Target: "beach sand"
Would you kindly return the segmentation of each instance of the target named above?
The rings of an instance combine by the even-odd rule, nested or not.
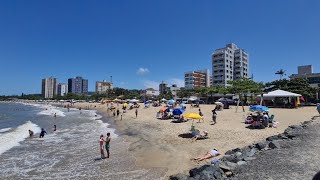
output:
[[[304,121],[310,120],[314,116],[319,115],[314,107],[305,107],[294,109],[285,109],[271,108],[269,114],[275,114],[275,120],[279,122],[278,128],[254,129],[245,128],[249,125],[243,123],[247,114],[249,114],[248,107],[245,107],[245,113],[240,106],[235,113],[236,107],[233,106],[229,109],[217,111],[217,124],[211,125],[212,114],[211,110],[214,109],[215,105],[199,105],[204,115],[204,122],[200,122],[194,121],[195,127],[201,131],[208,131],[210,139],[200,140],[194,142],[189,138],[183,138],[178,135],[189,133],[192,124],[192,120],[182,123],[172,123],[171,120],[162,120],[156,119],[156,113],[162,107],[156,107],[144,108],[143,103],[138,110],[138,118],[135,117],[135,109],[126,111],[127,113],[122,114],[122,121],[120,117],[114,117],[112,123],[117,130],[119,135],[123,137],[130,143],[129,152],[135,156],[137,161],[137,165],[146,168],[160,167],[161,168],[167,168],[167,176],[178,173],[188,173],[189,169],[203,164],[207,162],[196,163],[190,159],[195,157],[201,155],[214,148],[218,149],[221,154],[220,157],[227,151],[234,148],[247,146],[255,142],[263,140],[269,136],[281,133],[290,125],[299,124]],[[77,103],[74,105],[83,109],[87,106],[96,107],[90,109],[96,109],[101,115],[108,116],[112,116],[112,112],[107,110],[107,104]],[[186,112],[193,112],[198,113],[198,108],[191,108],[188,104]],[[117,107],[121,108],[121,104]]]

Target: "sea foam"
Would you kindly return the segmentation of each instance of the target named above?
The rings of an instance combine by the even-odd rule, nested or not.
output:
[[[24,141],[29,135],[28,131],[29,129],[33,131],[34,133],[38,133],[40,132],[40,128],[35,124],[34,124],[30,121],[28,121],[24,124],[19,126],[11,132],[5,133],[4,134],[0,136],[0,145],[1,143],[0,150],[0,155],[13,147],[21,145],[20,144],[19,142]]]
[[[0,129],[0,133],[3,133],[11,130],[13,128],[2,128],[4,129]]]

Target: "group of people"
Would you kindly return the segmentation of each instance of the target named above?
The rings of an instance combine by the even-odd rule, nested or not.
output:
[[[251,124],[252,127],[257,128],[262,128],[262,129],[266,127],[276,127],[276,123],[274,119],[274,115],[269,115],[268,111],[265,111],[261,113],[259,112],[257,112],[257,115],[254,115],[251,113],[246,117],[245,122],[247,124]]]
[[[45,134],[47,134],[47,133],[44,128],[41,128],[41,131],[39,135],[39,138],[44,138]],[[33,131],[29,129],[28,132],[29,130],[29,137],[33,137],[34,133]],[[53,131],[55,132],[57,130],[57,126],[55,125],[54,124]]]
[[[99,142],[100,147],[101,159],[109,158],[110,156],[110,143],[111,139],[110,134],[108,131],[106,139],[104,139],[104,137],[101,133],[100,137]],[[107,153],[107,156],[105,156],[105,149]]]

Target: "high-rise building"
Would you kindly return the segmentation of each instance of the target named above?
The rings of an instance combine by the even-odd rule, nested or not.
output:
[[[226,47],[215,50],[213,54],[212,55],[212,82],[213,86],[227,86],[227,82],[230,80],[238,80],[242,78],[249,78],[249,54],[242,49],[237,47],[237,45],[233,43],[229,44],[227,44]]]
[[[111,82],[102,81],[101,83],[101,81],[97,81],[96,84],[96,93],[101,94],[107,93],[108,90],[113,88],[113,83]]]
[[[58,93],[57,92],[58,96],[65,96],[68,92],[68,85],[64,83],[59,83],[58,86],[58,91],[57,89]]]
[[[210,74],[209,69],[203,69],[205,70],[201,70],[191,71],[185,72],[184,78],[185,84],[185,88],[188,89],[193,89],[201,87],[210,87]]]
[[[78,76],[78,77],[68,79],[68,91],[69,93],[80,94],[87,94],[88,92],[88,80]]]
[[[57,96],[57,82],[56,78],[51,77],[49,78],[42,79],[42,96],[45,98],[53,98],[56,94]]]
[[[313,72],[313,70],[312,65],[306,65],[302,66],[298,66],[298,74],[301,75],[312,74]]]
[[[160,94],[166,94],[168,91],[168,84],[163,81],[161,82],[163,83],[159,84],[159,90]]]

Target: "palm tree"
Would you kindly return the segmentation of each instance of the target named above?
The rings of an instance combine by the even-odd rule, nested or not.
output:
[[[285,70],[281,69],[279,70],[274,74],[276,74],[280,76],[280,81],[285,74],[286,76],[285,71]]]

